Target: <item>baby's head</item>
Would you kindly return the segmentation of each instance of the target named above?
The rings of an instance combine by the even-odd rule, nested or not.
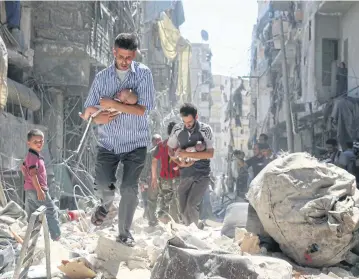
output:
[[[203,141],[198,141],[196,145],[195,144],[195,148],[197,152],[201,152],[206,150],[206,146],[205,143],[201,142]]]
[[[133,91],[128,89],[125,89],[117,93],[116,98],[121,102],[125,104],[129,104],[132,105],[136,104],[138,100],[137,96]]]

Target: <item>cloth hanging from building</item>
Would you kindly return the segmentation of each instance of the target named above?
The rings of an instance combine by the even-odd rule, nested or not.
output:
[[[181,0],[172,1],[174,0],[170,1],[144,1],[144,23],[153,22],[151,21],[157,20],[160,16],[162,12],[170,10],[171,12],[171,16],[172,22],[176,28],[177,28],[184,23],[185,19],[183,5]]]
[[[7,49],[3,40],[1,36],[0,37],[0,110],[4,109],[6,105],[8,96],[7,78],[8,66],[8,54]]]
[[[233,96],[231,102],[228,103],[226,114],[226,118],[225,121],[228,121],[230,117],[230,116],[235,119],[235,123],[236,127],[241,127],[241,121],[240,119],[242,115],[242,92],[244,89],[243,83],[241,83],[241,85],[234,91]]]
[[[21,11],[20,1],[5,1],[6,14],[7,20],[7,24],[9,28],[9,29],[16,28],[20,29],[20,21],[21,15],[20,11]]]
[[[177,94],[181,100],[186,100],[186,97],[190,94],[191,90],[190,85],[190,70],[191,48],[190,42],[182,37],[179,30],[174,26],[170,18],[164,12],[161,14],[161,18],[158,22],[158,27],[159,35],[161,42],[162,49],[166,58],[172,61],[177,58],[178,60],[178,73]]]

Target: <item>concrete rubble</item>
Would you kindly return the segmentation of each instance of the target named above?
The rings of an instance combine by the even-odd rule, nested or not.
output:
[[[161,224],[154,228],[148,227],[147,221],[143,219],[143,209],[139,207],[134,217],[133,228],[134,234],[137,244],[134,248],[130,248],[114,241],[117,234],[117,217],[115,213],[101,228],[95,228],[89,224],[89,215],[85,216],[78,221],[69,222],[62,224],[62,239],[58,242],[51,242],[51,258],[53,278],[62,278],[66,273],[68,278],[74,279],[91,278],[116,278],[151,279],[158,278],[153,273],[151,278],[151,272],[159,257],[164,256],[163,252],[169,241],[175,237],[180,237],[188,246],[195,247],[201,251],[223,251],[232,255],[237,255],[248,269],[249,274],[257,274],[258,278],[278,279],[293,278],[299,279],[308,278],[324,279],[329,278],[355,278],[348,268],[342,267],[336,267],[320,269],[306,268],[298,266],[281,253],[268,253],[260,249],[258,236],[241,228],[236,228],[234,239],[221,235],[221,227],[215,226],[206,226],[202,231],[193,225],[186,227],[182,225],[170,223],[165,225]],[[29,278],[40,278],[45,267],[44,239],[40,237],[36,250],[37,255],[29,274]],[[20,237],[24,237],[26,229],[22,222],[12,222],[12,228]],[[212,273],[207,272],[205,267],[199,278],[208,278],[206,276],[215,275],[214,269],[210,269]],[[112,212],[118,211],[116,205]]]

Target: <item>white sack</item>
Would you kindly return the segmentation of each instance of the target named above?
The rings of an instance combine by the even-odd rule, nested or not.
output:
[[[356,188],[355,177],[344,170],[331,164],[320,163],[316,159],[305,153],[294,153],[280,157],[266,166],[252,182],[247,197],[257,213],[265,229],[279,244],[283,252],[300,264],[316,267],[334,265],[345,259],[349,252],[359,241],[358,233],[359,217],[359,193]],[[318,245],[319,251],[310,254],[312,260],[306,260],[305,255],[307,248],[314,244]]]

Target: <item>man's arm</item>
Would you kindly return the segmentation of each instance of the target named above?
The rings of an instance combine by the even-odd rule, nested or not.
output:
[[[187,157],[195,159],[209,159],[213,158],[214,154],[214,139],[213,132],[210,126],[205,126],[201,132],[204,139],[204,143],[206,144],[206,149],[205,151],[197,152],[193,152],[179,151],[178,154],[180,157],[185,158]]]
[[[148,68],[145,72],[136,89],[135,88],[135,93],[137,93],[138,99],[138,103],[135,105],[129,105],[125,104],[112,100],[108,99],[104,99],[100,100],[100,104],[104,107],[110,107],[115,109],[124,113],[142,116],[144,115],[146,110],[152,110],[155,106],[155,91],[152,74]]]
[[[101,89],[101,85],[100,78],[96,75],[92,84],[87,98],[84,105],[85,109],[90,108],[94,111],[98,110],[97,106],[100,104],[100,100],[101,94],[100,96]],[[100,113],[93,119],[94,123],[99,124],[107,124],[114,119],[117,115],[113,113],[105,112],[101,112],[103,113]]]

